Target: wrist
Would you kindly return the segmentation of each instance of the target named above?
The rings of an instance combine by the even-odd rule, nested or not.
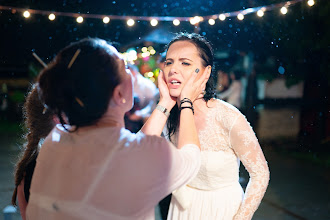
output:
[[[156,109],[157,110],[161,112],[167,117],[169,117],[170,113],[170,111],[165,107],[159,104],[157,104]]]
[[[174,100],[168,101],[164,100],[160,100],[158,103],[158,105],[160,105],[164,107],[169,111],[171,111],[172,107],[173,108],[175,104],[176,103],[172,101]]]

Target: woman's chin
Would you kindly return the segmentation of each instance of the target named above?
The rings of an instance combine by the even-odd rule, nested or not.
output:
[[[171,96],[176,98],[180,96],[180,91],[179,91],[175,89],[171,89],[170,92],[170,94]]]

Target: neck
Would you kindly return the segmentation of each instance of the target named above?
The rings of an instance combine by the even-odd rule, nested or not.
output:
[[[108,109],[108,110],[96,124],[96,126],[116,127],[125,127],[124,120],[124,114],[121,112],[119,112],[114,109]]]

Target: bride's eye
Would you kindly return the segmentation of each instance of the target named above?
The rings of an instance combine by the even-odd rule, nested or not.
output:
[[[186,66],[190,66],[190,63],[184,62],[181,63]]]
[[[170,61],[166,61],[164,62],[165,66],[167,66],[173,63]]]

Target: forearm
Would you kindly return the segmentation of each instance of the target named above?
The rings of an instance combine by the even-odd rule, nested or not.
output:
[[[155,135],[160,136],[167,121],[167,116],[162,112],[155,108],[149,118],[143,126],[140,131],[148,135]],[[169,111],[170,111],[172,107],[167,103],[165,102],[160,101],[159,104],[160,105],[164,107]]]
[[[267,170],[263,170],[262,173],[255,176],[251,178],[248,185],[246,189],[245,195],[241,205],[233,220],[251,220],[255,212],[258,208],[266,191],[268,185],[269,179],[269,171]]]
[[[192,110],[188,108],[186,108],[181,110],[180,115],[180,124],[179,128],[178,147],[179,149],[183,147],[184,145],[189,144],[194,144],[198,146],[200,149],[200,145],[198,135]]]

